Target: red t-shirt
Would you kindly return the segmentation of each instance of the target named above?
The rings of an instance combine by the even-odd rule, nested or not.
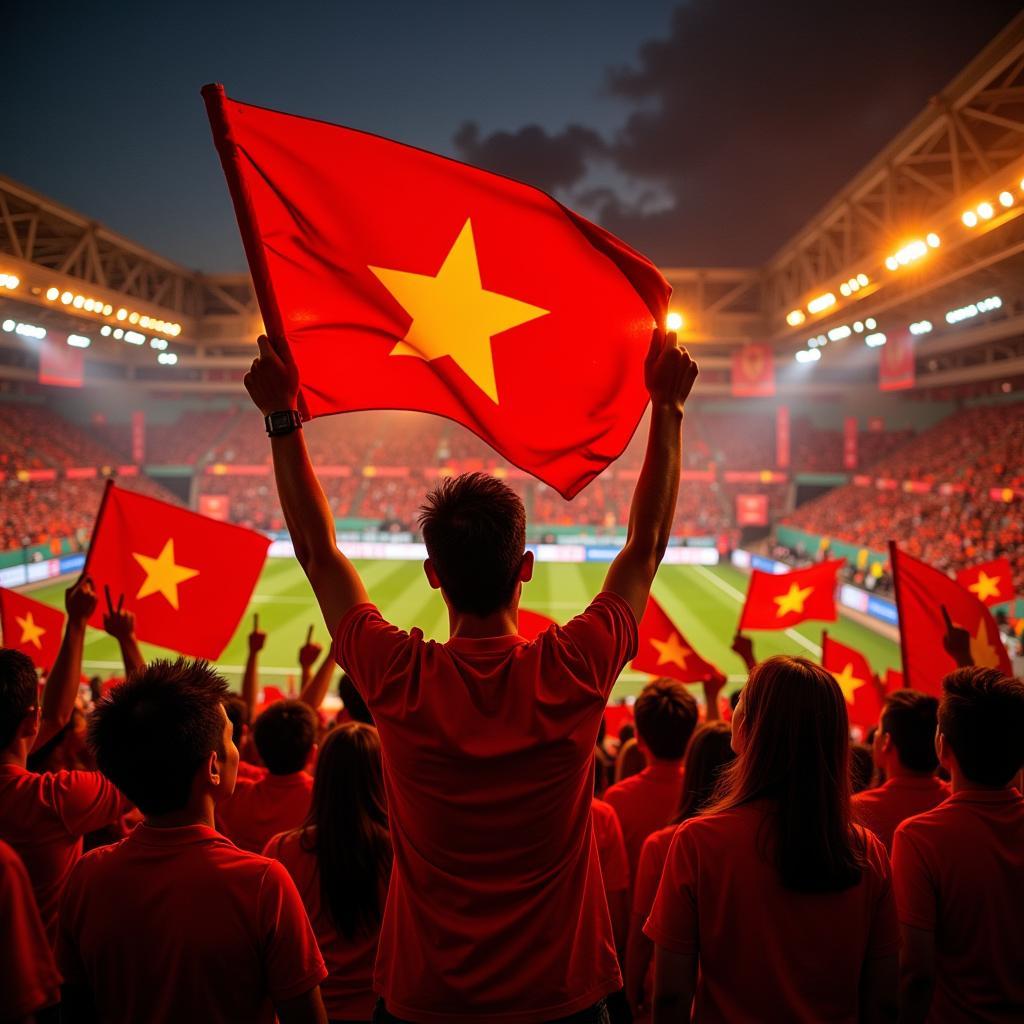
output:
[[[303,901],[327,968],[327,977],[321,985],[321,993],[328,1017],[333,1020],[371,1020],[377,997],[373,991],[373,972],[379,936],[380,926],[350,940],[337,931],[328,912],[320,904],[320,882],[316,856],[302,845],[300,830],[275,836],[268,844],[263,853],[280,861],[292,877]],[[382,890],[382,907],[385,894]]]
[[[255,781],[239,779],[233,794],[217,806],[217,826],[240,848],[259,854],[274,835],[301,827],[305,822],[309,812],[313,781],[312,777],[304,771],[283,775],[266,774]]]
[[[939,806],[904,822],[896,831],[893,846],[893,876],[900,921],[905,925],[935,933],[936,981],[929,1021],[1024,1021],[1024,800],[1016,789],[957,792]]]
[[[114,1024],[145,1021],[149,1024],[186,1022],[274,1024],[275,1005],[306,992],[324,980],[326,970],[296,887],[281,863],[242,851],[212,828],[201,825],[159,829],[140,824],[124,841],[89,852],[80,860],[68,882],[61,905],[58,962],[67,983],[87,986],[95,1001],[98,1019]]]
[[[20,1020],[31,1016],[37,1011],[59,1002],[61,981],[37,906],[28,874],[18,855],[8,844],[0,841],[0,950],[0,1014],[4,1020]]]
[[[854,818],[877,835],[891,853],[893,835],[899,824],[908,818],[932,809],[947,798],[950,794],[950,788],[945,782],[933,776],[921,777],[896,777],[888,779],[882,786],[855,794],[852,799],[852,807]]]
[[[57,913],[61,892],[73,867],[81,855],[83,835],[115,823],[127,805],[118,790],[101,773],[90,771],[64,771],[38,774],[18,765],[0,765],[0,839],[9,843],[20,856],[32,882],[38,908],[51,945],[56,939]]]
[[[868,864],[858,884],[841,892],[807,893],[784,890],[774,865],[763,853],[771,842],[770,804],[761,800],[717,814],[693,818],[680,825],[671,842],[661,883],[644,933],[656,944],[674,953],[698,955],[700,968],[693,1015],[703,1022],[763,1021],[768,1009],[772,1019],[799,1022],[857,1022],[860,978],[866,960],[898,954],[899,934],[887,855],[881,841],[860,826],[856,827],[866,846]]]
[[[238,764],[237,776],[238,780],[247,781],[258,781],[264,778],[268,773],[266,768],[251,763],[246,761],[240,760]]]
[[[635,652],[637,629],[630,607],[616,595],[602,593],[583,614],[529,642],[515,636],[428,642],[417,629],[410,635],[385,622],[373,605],[358,605],[343,618],[335,633],[335,657],[353,678],[375,718],[382,744],[394,861],[375,974],[375,986],[394,1015],[427,1024],[494,1019],[510,1024],[530,1024],[576,1013],[622,986],[592,824],[593,752],[605,703],[619,672]]]
[[[652,909],[664,869],[672,839],[679,825],[670,825],[653,833],[644,841],[639,860],[633,888],[632,913],[646,920]],[[649,1011],[638,1019],[649,1020],[649,1012],[653,990],[653,956],[647,970],[644,989],[644,1005]]]
[[[622,892],[628,890],[630,881],[629,869],[621,827],[614,811],[611,806],[602,800],[594,798],[592,806],[595,839],[606,893]]]
[[[627,778],[609,788],[603,798],[613,807],[621,823],[631,875],[635,880],[640,854],[645,840],[651,833],[664,827],[677,812],[682,789],[683,775],[683,761],[675,762],[655,762],[636,775]]]

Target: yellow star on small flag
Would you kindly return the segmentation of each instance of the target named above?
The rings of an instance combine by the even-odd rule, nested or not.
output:
[[[790,613],[803,613],[805,601],[813,593],[814,587],[800,588],[798,584],[793,582],[787,593],[773,598],[778,607],[776,614],[778,618]]]
[[[852,663],[846,665],[840,673],[831,673],[842,690],[846,703],[852,705],[854,702],[856,690],[865,685],[868,681],[854,676]]]
[[[1001,577],[989,576],[982,570],[979,570],[978,579],[967,588],[978,597],[978,599],[984,602],[988,597],[999,597],[1001,593],[1000,584]]]
[[[133,557],[145,571],[146,576],[136,596],[140,599],[156,593],[161,593],[176,611],[179,607],[177,585],[198,575],[199,570],[176,564],[173,538],[169,538],[158,556],[153,557],[134,552]]]
[[[972,660],[976,666],[998,668],[1000,664],[998,653],[989,640],[984,620],[979,620],[976,633],[970,638],[970,649]]]
[[[16,621],[21,628],[22,632],[20,643],[30,643],[38,649],[42,650],[42,645],[39,640],[46,633],[46,629],[40,626],[35,623],[31,611],[27,611],[24,618],[15,616]]]
[[[673,632],[665,641],[650,638],[650,643],[658,652],[658,665],[669,663],[675,664],[682,669],[686,669],[686,658],[694,652],[680,642],[678,634]]]
[[[404,339],[391,348],[391,356],[413,356],[430,361],[449,355],[462,370],[496,405],[499,401],[491,344],[493,336],[551,312],[510,296],[485,289],[482,285],[471,220],[467,219],[436,275],[370,266],[372,272],[413,319]]]

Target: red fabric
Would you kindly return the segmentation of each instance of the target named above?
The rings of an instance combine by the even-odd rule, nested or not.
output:
[[[241,781],[249,782],[253,782],[261,780],[268,774],[266,768],[251,763],[240,759],[238,764],[237,779]]]
[[[1004,557],[999,558],[958,571],[957,582],[972,593],[987,606],[1002,604],[1014,600],[1013,570],[1008,559]]]
[[[776,392],[774,365],[774,355],[771,346],[758,344],[751,344],[735,350],[732,357],[731,388],[733,396],[740,397],[774,396]]]
[[[632,669],[659,677],[667,677],[683,682],[700,682],[710,677],[720,675],[719,670],[697,654],[652,595],[648,600],[644,615],[639,625],[638,652],[632,663]]]
[[[1018,1022],[1024,1019],[1024,971],[1021,957],[1024,950],[1024,801],[1015,789],[958,792],[932,810],[905,821],[896,831],[893,846],[893,879],[901,923],[936,934],[936,983],[929,1021],[983,1021]]]
[[[902,390],[912,388],[915,382],[914,336],[906,329],[888,331],[887,343],[879,349],[879,386],[882,391]]]
[[[602,800],[595,798],[592,805],[595,840],[606,894],[628,891],[630,883],[630,873],[622,831],[616,813],[610,805]]]
[[[595,742],[607,695],[636,646],[636,625],[628,605],[614,594],[602,594],[579,616],[527,643],[515,636],[428,642],[417,629],[410,635],[386,623],[372,605],[359,605],[342,620],[335,633],[335,656],[357,684],[376,721],[383,748],[385,781],[395,856],[374,984],[395,1016],[428,1024],[492,1019],[514,1024],[546,1021],[577,1012],[622,986],[592,824]]]
[[[273,836],[303,826],[309,811],[313,782],[312,777],[304,771],[283,775],[266,774],[254,781],[238,780],[234,793],[217,806],[218,827],[241,848],[254,853],[260,853]]]
[[[39,347],[39,359],[38,382],[43,385],[59,387],[79,388],[83,385],[84,369],[84,350],[67,345],[67,334],[51,330],[48,337],[42,340]]]
[[[852,806],[855,818],[882,840],[887,850],[891,852],[893,836],[897,827],[906,819],[930,810],[950,796],[950,786],[934,776],[917,777],[901,776],[888,779],[883,785],[852,795]]]
[[[554,619],[539,613],[520,608],[518,612],[518,633],[524,640],[533,640],[551,626],[557,624]]]
[[[822,643],[822,666],[833,675],[843,691],[850,723],[865,730],[878,723],[882,707],[882,696],[874,679],[874,675],[865,656],[857,650],[842,644],[825,633]]]
[[[52,666],[60,646],[65,618],[64,612],[15,591],[0,588],[0,631],[4,647],[12,648],[28,655],[38,667],[49,670]]]
[[[843,469],[853,470],[857,469],[859,460],[858,447],[859,436],[858,427],[858,421],[856,417],[845,417],[843,431]]]
[[[790,466],[791,458],[791,417],[789,405],[782,404],[777,407],[776,414],[776,467],[780,469],[786,469]],[[754,525],[763,525],[759,523]]]
[[[632,725],[634,721],[633,706],[628,704],[616,704],[607,706],[604,717],[606,729],[606,734],[611,737],[618,737],[623,726],[628,723]]]
[[[31,878],[41,917],[51,943],[55,940],[57,913],[60,895],[75,864],[81,855],[83,835],[117,822],[124,808],[124,801],[119,791],[96,771],[66,771],[38,774],[16,765],[0,763],[0,839],[10,844],[20,856]]]
[[[929,694],[940,695],[942,679],[958,667],[944,649],[945,625],[942,609],[945,608],[954,625],[966,629],[971,637],[971,653],[975,665],[998,668],[1007,677],[1014,674],[993,616],[973,594],[939,570],[900,551],[893,544],[890,555],[895,578],[895,587],[906,685]]]
[[[210,827],[196,825],[156,830],[141,823],[123,842],[94,850],[81,859],[70,880],[61,906],[58,962],[67,983],[87,986],[95,998],[98,1019],[114,1024],[144,1021],[153,1024],[185,1022],[274,1024],[274,1005],[309,991],[327,975],[296,886],[281,863],[241,851]]]
[[[859,982],[865,960],[898,955],[899,935],[888,860],[882,843],[861,829],[869,862],[858,885],[837,893],[803,893],[784,890],[774,865],[762,855],[770,825],[767,803],[759,801],[721,813],[692,819],[681,825],[673,838],[655,903],[644,930],[654,943],[678,954],[698,955],[701,962],[693,1017],[703,1022],[763,1022],[768,1007],[773,1020],[857,1023]]]
[[[677,825],[670,825],[651,834],[644,842],[638,863],[633,893],[632,913],[646,920],[652,909],[664,869],[672,839],[678,827]],[[653,994],[653,981],[654,959],[652,955],[644,981],[643,1005],[647,1011],[634,1020],[649,1021]]]
[[[245,610],[263,566],[270,541],[260,533],[217,521],[140,494],[110,487],[105,496],[85,568],[100,588],[107,584],[114,596],[125,595],[125,606],[135,614],[137,638],[186,654],[211,659],[218,658],[233,634]],[[105,603],[100,600],[89,624],[101,629]],[[153,561],[159,561],[161,568],[154,570]],[[155,589],[157,582],[164,583],[164,589]]]
[[[262,854],[280,861],[290,874],[299,892],[316,936],[317,943],[325,961],[327,976],[321,985],[321,993],[328,1017],[333,1020],[370,1021],[377,998],[373,991],[372,980],[379,935],[378,927],[350,940],[338,932],[320,900],[320,879],[315,854],[304,848],[299,830],[275,836],[267,845]],[[385,895],[382,891],[382,907]]]
[[[532,187],[448,159],[355,130],[234,102],[209,85],[204,91],[215,138],[232,194],[265,323],[289,341],[302,378],[301,406],[310,417],[360,409],[413,409],[445,416],[469,428],[509,460],[572,498],[624,450],[648,402],[642,368],[654,323],[664,323],[670,287],[647,259]],[[436,278],[468,229],[475,254],[476,278],[443,297],[433,285],[430,313],[402,301],[386,281],[397,272]],[[493,330],[476,327],[471,348],[481,366],[494,367],[490,384],[470,374],[464,345],[458,362],[449,347],[456,328],[486,323],[478,314],[488,292],[533,306],[530,318]]]
[[[739,625],[739,631],[750,629],[776,630],[789,628],[806,620],[836,621],[837,617],[835,594],[838,573],[846,561],[842,559],[834,559],[787,573],[775,574],[753,570]]]
[[[644,842],[651,833],[662,828],[677,812],[683,784],[683,761],[673,762],[655,762],[636,775],[631,776],[612,786],[606,791],[604,798],[614,809],[620,821],[626,846],[631,878],[636,878],[638,863]]]
[[[7,843],[0,841],[0,948],[4,949],[0,961],[0,1012],[5,1020],[13,1021],[31,1017],[38,1010],[59,1002],[61,981],[37,906],[28,874],[18,855]]]
[[[895,690],[905,688],[903,672],[888,667],[885,677],[885,689],[887,694]]]

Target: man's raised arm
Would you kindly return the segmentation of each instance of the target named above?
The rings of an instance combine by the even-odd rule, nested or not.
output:
[[[632,499],[626,544],[610,566],[603,589],[618,594],[630,605],[638,622],[643,616],[654,577],[668,544],[679,486],[683,408],[698,373],[698,368],[685,349],[677,345],[675,334],[655,330],[645,365],[645,378],[652,404],[649,438],[644,462]]]
[[[333,515],[311,464],[300,427],[270,438],[279,499],[296,555],[312,587],[331,636],[347,611],[368,599],[361,580],[353,565],[337,548]],[[296,411],[299,382],[298,370],[285,340],[258,338],[259,354],[243,380],[249,395],[265,417],[272,413]]]

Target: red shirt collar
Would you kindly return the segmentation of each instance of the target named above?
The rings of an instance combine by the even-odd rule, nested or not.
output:
[[[496,653],[502,653],[514,647],[527,642],[524,638],[516,634],[507,634],[499,636],[475,638],[467,637],[452,637],[445,643],[446,647],[461,653],[475,653],[479,654]]]
[[[889,789],[894,789],[898,788],[914,790],[925,790],[939,788],[947,788],[945,783],[937,777],[933,776],[899,776],[887,779],[882,788]]]
[[[1022,800],[1022,794],[1015,788],[1006,786],[1006,788],[986,790],[977,789],[965,790],[953,793],[950,798],[953,802],[964,803],[981,803],[988,804],[1011,803]]]
[[[211,841],[225,841],[225,837],[215,829],[202,824],[165,828],[154,828],[141,821],[130,833],[129,840],[134,843],[142,843],[149,846],[172,847],[182,846]]]

